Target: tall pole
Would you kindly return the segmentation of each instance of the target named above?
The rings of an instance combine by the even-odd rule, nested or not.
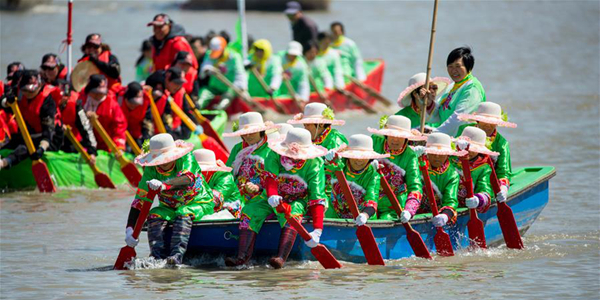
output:
[[[67,39],[66,38],[67,46],[67,81],[70,82],[71,75],[72,69],[72,16],[73,4],[73,0],[69,0],[68,3],[68,18]]]
[[[430,40],[428,57],[427,66],[425,88],[426,91],[429,91],[431,68],[434,44],[435,40],[436,24],[437,14],[438,0],[434,0],[434,5],[432,25]],[[428,96],[426,96],[424,100],[423,106],[421,107],[420,118],[421,116],[420,129],[420,133],[424,133],[426,109],[428,105]]]
[[[242,51],[243,61],[246,61],[247,58],[248,48],[247,32],[245,16],[245,0],[238,0],[238,5],[239,15],[241,26],[241,32],[242,38],[241,36],[242,44]]]

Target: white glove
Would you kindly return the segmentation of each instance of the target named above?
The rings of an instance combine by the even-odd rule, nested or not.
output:
[[[336,152],[336,151],[332,149],[333,150],[328,150],[327,154],[324,157],[326,161],[331,161],[335,158]]]
[[[411,147],[413,151],[414,151],[417,156],[417,157],[421,157],[425,152],[425,147],[423,146],[413,146],[415,147]]]
[[[309,233],[311,237],[311,239],[307,241],[305,241],[305,243],[308,247],[312,248],[316,247],[319,243],[320,241],[320,237],[322,233],[322,229],[315,229],[315,230]]]
[[[212,75],[210,74],[215,73],[216,69],[214,66],[210,65],[206,65],[201,69],[201,73],[205,74],[206,75]]]
[[[470,144],[468,141],[460,139],[459,139],[455,141],[456,146],[461,150],[467,150]]]
[[[379,170],[379,164],[378,160],[374,159],[371,163],[372,166],[377,170]]]
[[[411,213],[406,210],[403,210],[400,216],[400,220],[402,223],[406,223],[409,222],[412,217]]]
[[[508,188],[504,185],[503,184],[500,188],[500,190],[496,195],[496,200],[501,203],[506,201],[507,199]]]
[[[273,195],[268,198],[268,203],[274,208],[275,208],[281,203],[282,197],[278,195]]]
[[[475,196],[468,198],[465,199],[465,203],[468,209],[474,209],[478,207],[479,205],[479,198]]]
[[[160,180],[154,179],[153,179],[146,182],[149,188],[149,189],[154,190],[159,190],[163,188],[163,184]]]
[[[128,246],[133,248],[137,246],[138,242],[138,240],[134,239],[132,235],[133,235],[133,231],[134,231],[132,227],[127,227],[126,230],[126,234],[125,241]]]
[[[233,202],[226,202],[223,204],[223,208],[226,209],[234,210],[234,211],[239,209],[240,207],[240,203],[239,201],[235,201]]]
[[[434,217],[433,216],[432,222],[435,227],[443,227],[448,221],[448,216],[445,214],[440,213]]]
[[[369,219],[369,215],[368,214],[363,212],[358,215],[355,220],[355,224],[359,226],[362,226],[366,224],[368,219]]]

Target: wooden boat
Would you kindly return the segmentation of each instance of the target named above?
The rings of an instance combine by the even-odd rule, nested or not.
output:
[[[379,58],[374,60],[365,60],[364,67],[367,77],[363,83],[379,92],[380,92],[383,81],[383,76],[385,65],[384,61]],[[339,112],[350,109],[359,109],[360,107],[354,104],[346,97],[338,92],[334,91],[329,93],[328,97],[332,103],[334,111]],[[352,92],[364,100],[371,106],[376,100],[353,83],[346,79],[346,85],[345,90]],[[231,104],[226,110],[229,115],[247,112],[253,110],[245,103],[239,99],[234,99]],[[282,95],[274,99],[278,102],[281,103],[290,114],[295,114],[300,112],[289,95]],[[253,99],[264,106],[275,111],[275,105],[269,99],[257,97]],[[316,92],[310,94],[310,102],[322,102]],[[219,99],[216,99],[211,103],[216,104]]]
[[[54,152],[49,151],[44,154],[43,160],[48,166],[52,178],[57,187],[69,187],[96,188],[98,187],[94,179],[94,175],[88,164],[82,159],[78,153]],[[26,160],[10,169],[0,170],[0,189],[9,190],[14,190],[33,189],[37,186],[31,170],[31,160]],[[96,164],[100,170],[108,175],[116,186],[129,183],[123,174],[117,161],[113,156],[104,151],[99,151],[96,160]],[[223,111],[200,111],[203,115],[210,119],[213,126],[218,133],[222,134],[227,123],[227,114]],[[196,148],[202,148],[200,139],[195,135],[186,141],[194,144]],[[13,151],[5,149],[0,151],[0,156],[6,156]],[[130,153],[124,153],[128,160],[133,160],[134,155]]]
[[[556,175],[554,167],[527,167],[518,169],[514,174],[507,204],[512,208],[521,234],[526,233],[549,201],[549,179]],[[235,255],[238,244],[237,238],[239,221],[235,220],[211,220],[194,223],[188,247],[188,257],[199,254],[226,255]],[[339,219],[325,219],[325,226],[321,242],[340,260],[361,263],[367,262],[355,234],[356,228],[353,220]],[[399,221],[374,221],[369,222],[384,259],[398,259],[413,256],[414,254],[406,238],[404,228]],[[263,226],[255,244],[255,256],[271,256],[276,253],[280,231],[280,226],[277,220],[268,220]],[[478,215],[485,225],[485,234],[488,246],[500,245],[504,243],[496,214],[498,207],[494,204],[487,212]],[[459,208],[457,224],[446,228],[451,237],[455,250],[469,246],[467,227],[469,216],[467,208]],[[416,215],[411,224],[421,235],[430,251],[435,252],[433,237],[436,231],[430,221],[431,214]],[[314,260],[309,248],[298,238],[296,241],[290,257],[299,260]],[[304,219],[304,226],[311,232],[313,226]],[[170,231],[165,238],[170,239]]]

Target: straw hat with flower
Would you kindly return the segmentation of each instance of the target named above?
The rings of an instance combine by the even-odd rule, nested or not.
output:
[[[470,151],[486,155],[496,156],[500,154],[498,152],[490,151],[486,146],[486,133],[481,128],[470,126],[465,128],[460,137],[455,139],[455,144],[461,149],[466,149],[468,144],[468,151]]]
[[[482,102],[479,106],[476,112],[472,114],[459,114],[458,118],[464,121],[478,121],[484,123],[497,125],[503,127],[515,128],[518,126],[514,123],[508,122],[507,117],[502,111],[501,106],[495,103],[491,102]]]
[[[436,132],[427,136],[427,141],[426,145],[424,149],[424,153],[430,154],[441,155],[462,156],[467,154],[469,152],[462,150],[458,151],[452,148],[452,139],[447,135],[443,133]],[[416,146],[414,149],[417,147],[423,147],[421,146]]]
[[[426,73],[417,73],[410,78],[408,82],[408,87],[401,92],[397,101],[400,107],[403,108],[411,105],[412,98],[411,97],[412,92],[418,88],[425,85],[426,77]],[[437,85],[437,91],[436,98],[442,94],[448,86],[452,83],[451,79],[443,77],[435,77],[430,80],[430,82]]]
[[[181,140],[174,141],[172,135],[165,133],[161,134],[158,134],[150,138],[149,142],[145,148],[143,153],[135,158],[135,163],[141,166],[156,166],[168,163],[176,160],[184,156],[193,150],[194,146],[193,144],[185,142]]]
[[[415,141],[422,141],[427,140],[425,136],[421,135],[419,131],[412,129],[411,131],[411,123],[410,119],[404,116],[397,115],[389,116],[390,117],[385,116],[380,119],[380,125],[381,129],[368,128],[368,131],[372,133],[387,136],[402,138]]]
[[[390,154],[379,154],[373,150],[373,142],[372,138],[366,135],[362,134],[355,134],[350,136],[348,140],[348,144],[345,148],[344,145],[337,153],[340,157],[354,159],[378,159],[390,157]]]
[[[257,112],[248,112],[241,115],[238,122],[233,124],[233,132],[223,134],[224,137],[233,137],[245,135],[279,128],[279,126],[270,121],[263,121],[262,115]]]
[[[292,120],[288,120],[287,123],[292,124],[323,124],[340,125],[344,125],[346,121],[340,120],[336,120],[333,111],[324,104],[322,103],[308,103],[304,108],[304,112],[302,113],[296,114]]]
[[[311,135],[308,130],[301,128],[292,128],[287,133],[284,140],[280,142],[269,142],[269,148],[278,154],[282,156],[288,157],[293,159],[304,160],[310,159],[323,156],[327,154],[328,150],[322,146],[314,145],[311,139]]]

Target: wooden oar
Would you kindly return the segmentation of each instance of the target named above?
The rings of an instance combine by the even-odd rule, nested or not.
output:
[[[256,68],[257,67],[252,67],[251,70],[252,74],[254,75],[261,86],[267,94],[270,88],[266,82],[265,82],[264,78]],[[274,105],[277,111],[282,114],[287,114],[287,112],[282,104],[280,103],[274,98],[272,93],[270,93],[268,98]]]
[[[432,27],[431,31],[429,48],[427,66],[425,88],[426,91],[429,91],[430,77],[431,71],[431,67],[433,56],[433,52],[435,40],[435,36],[437,15],[438,0],[434,0],[434,6],[432,22]],[[426,94],[420,113],[420,131],[423,135],[425,128],[425,120],[426,108],[428,105],[428,98]]]
[[[153,97],[152,95],[152,91],[151,89],[148,91],[146,91],[148,97],[149,97],[150,101],[150,105],[151,113],[154,123],[157,128],[158,133],[166,133],[166,129],[162,120],[162,118],[159,112]]]
[[[471,246],[476,246],[480,248],[487,248],[484,230],[484,224],[478,217],[476,209],[472,208],[473,209],[469,209],[470,218],[467,224]],[[464,185],[466,189],[468,198],[474,197],[473,184],[468,156],[468,152],[467,154],[461,157],[460,158],[463,170],[464,181]]]
[[[264,114],[266,110],[264,106],[259,103],[255,101],[240,89],[234,85],[218,70],[214,69],[212,73],[217,79],[234,91],[237,96],[254,110],[262,114]]]
[[[432,213],[432,218],[439,214],[431,181],[428,171],[428,167],[429,163],[425,157],[421,157],[421,162],[419,167],[423,177],[425,185],[425,191],[430,204],[431,209]],[[442,256],[453,256],[454,252],[452,248],[450,237],[444,230],[443,227],[436,227],[437,232],[434,237],[434,241],[436,248],[438,254]]]
[[[371,87],[365,84],[356,78],[353,77],[349,75],[346,75],[347,78],[357,86],[361,89],[368,93],[368,94],[388,107],[392,105],[392,101],[388,99]]]
[[[151,201],[142,201],[142,207],[135,226],[132,236],[137,240],[147,217],[153,201],[155,197],[161,190],[154,190],[150,189],[146,197]],[[114,265],[113,270],[123,270],[125,263],[129,262],[137,256],[136,252],[134,248],[129,246],[125,246],[121,248],[121,249],[118,257]]]
[[[335,269],[343,267],[341,264],[325,246],[319,243],[315,248],[311,248],[311,252],[317,259],[325,269]],[[281,203],[277,208],[277,212],[284,212],[285,217],[288,222],[300,235],[305,241],[311,240],[311,236],[301,223],[300,221],[290,215],[290,209],[289,204]]]
[[[323,92],[319,90],[313,75],[309,73],[308,75],[309,81],[310,84],[317,94],[322,102],[332,109],[333,109],[333,106],[331,101],[330,100]]]
[[[506,244],[508,248],[515,249],[523,249],[524,245],[512,210],[505,201],[501,203],[497,203],[498,208],[497,212],[497,216],[503,235]],[[488,155],[487,159],[492,171],[490,178],[492,187],[495,194],[500,193],[500,183],[498,179],[492,159]]]
[[[132,150],[132,151],[136,156],[140,155],[142,151],[141,150],[137,143],[128,130],[127,132],[126,130],[126,141],[129,145]]]
[[[96,184],[99,186],[97,187],[115,189],[116,187],[110,178],[106,174],[102,172],[97,168],[96,164],[92,162],[89,154],[84,148],[74,135],[70,126],[66,125],[66,133],[67,137],[73,145],[83,158],[88,164],[92,170]]]
[[[94,115],[89,118],[94,128],[98,133],[102,139],[106,144],[115,157],[119,163],[122,171],[125,176],[133,187],[137,187],[142,176],[137,168],[134,164],[124,157],[122,151],[118,149],[106,131],[97,119],[98,118]]]
[[[341,89],[336,90],[347,98],[351,100],[354,104],[360,107],[368,113],[371,114],[376,114],[377,112],[363,100],[355,94],[347,90]]]
[[[201,114],[201,113],[196,107],[194,102],[186,92],[185,94],[185,98],[191,108],[192,113],[198,122],[203,128],[206,135],[212,137],[229,155],[229,151],[227,147],[224,142],[214,128],[209,120]]]
[[[299,101],[298,96],[294,88],[289,79],[284,76],[283,76],[282,80],[286,87],[288,91],[288,92],[292,99],[294,104],[298,110],[302,112],[304,108],[304,105]]]
[[[56,188],[51,178],[47,165],[40,159],[32,161],[32,173],[37,184],[37,186],[40,192],[46,192],[51,193],[56,192]],[[8,103],[12,109],[20,131],[28,151],[31,156],[36,150],[22,115],[18,106],[17,99],[12,103]]]
[[[430,259],[432,258],[430,254],[428,249],[419,233],[411,226],[409,222],[405,222],[407,223],[403,223],[406,233],[407,239],[416,256],[418,257]],[[392,190],[382,170],[378,170],[381,176],[381,185],[393,208],[396,212],[399,217],[403,211],[395,194]]]
[[[385,264],[372,231],[370,227],[363,225],[357,227],[356,234],[366,259],[369,265],[385,265]],[[360,213],[355,199],[349,186],[343,171],[336,171],[335,174],[351,212],[355,219]]]

